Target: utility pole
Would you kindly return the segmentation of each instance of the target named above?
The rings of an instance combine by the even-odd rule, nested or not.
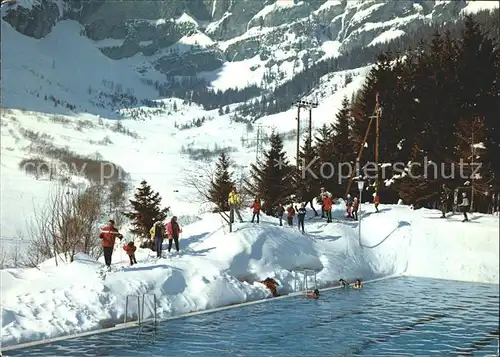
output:
[[[382,108],[380,104],[379,97],[379,93],[377,93],[376,96],[376,133],[375,154],[375,159],[377,167],[377,171],[375,195],[378,196],[379,194],[380,176],[379,155],[379,149],[380,127],[380,120]]]
[[[356,160],[358,162],[360,159],[364,149],[371,127],[373,120],[375,119],[377,123],[377,129],[379,129],[379,124],[380,118],[382,114],[382,108],[380,104],[379,98],[379,94],[377,91],[376,96],[376,101],[374,110],[373,115],[369,116],[369,120],[367,128],[362,142],[361,143]],[[378,195],[378,183],[379,177],[378,172],[379,174],[378,168],[379,170],[378,163],[378,150],[379,130],[377,130],[376,135],[376,152],[377,176],[376,191],[376,195]],[[350,177],[345,193],[346,196],[349,192],[354,178],[355,171],[353,170]]]
[[[309,110],[309,119],[308,132],[309,138],[312,143],[312,109],[318,107],[318,102],[304,101],[301,100],[294,103],[297,108],[297,138],[296,136],[297,144],[297,170],[300,166],[299,156],[300,150],[300,112],[301,108]]]
[[[252,138],[248,138],[248,131],[247,134],[247,138],[242,139],[243,142],[250,145],[255,144],[256,148],[256,161],[258,162],[263,151],[262,145],[264,136],[263,129],[264,125],[259,125],[256,127],[257,131],[256,136]]]

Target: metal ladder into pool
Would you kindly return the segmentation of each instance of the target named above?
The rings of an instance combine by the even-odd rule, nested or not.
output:
[[[302,284],[303,292],[307,293],[317,288],[317,273],[315,270],[309,269],[297,269],[293,271],[294,273],[294,290],[295,292],[299,292],[302,290],[297,290],[299,280],[298,273],[302,274],[303,275]],[[313,277],[313,283],[314,285],[310,291],[309,290],[308,283],[308,279],[309,277]]]
[[[138,340],[145,335],[150,335],[154,339],[156,335],[156,329],[158,320],[157,317],[157,299],[156,294],[144,294],[140,295],[127,295],[126,298],[125,310],[124,323],[133,322],[128,319],[129,305],[129,300],[135,300],[137,303],[137,315],[138,329],[137,336]],[[144,314],[146,307],[146,300],[149,296],[150,299],[152,296],[152,316],[146,319]],[[151,307],[148,303],[148,309],[151,313]]]

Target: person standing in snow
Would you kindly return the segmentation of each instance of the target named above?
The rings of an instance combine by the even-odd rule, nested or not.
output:
[[[240,195],[236,192],[236,188],[234,186],[228,196],[228,203],[230,207],[230,223],[234,223],[234,213],[236,212],[237,216],[240,221],[240,223],[243,223],[243,221],[238,208],[241,203],[241,199]]]
[[[117,237],[121,240],[123,239],[123,235],[119,233],[118,229],[115,226],[115,220],[109,220],[108,224],[101,229],[99,238],[102,240],[102,245],[105,262],[106,268],[107,266],[108,271],[111,271],[112,254],[114,249],[115,241]]]
[[[327,223],[331,223],[332,221],[332,210],[333,202],[331,196],[327,195],[325,195],[323,199],[323,208],[327,219]]]
[[[167,225],[167,230],[169,242],[168,249],[169,254],[171,252],[172,244],[172,240],[173,242],[174,240],[177,253],[179,253],[179,236],[182,231],[181,227],[180,226],[177,221],[177,217],[175,215]]]
[[[460,208],[464,215],[464,220],[461,221],[464,222],[468,221],[468,218],[467,213],[469,210],[469,208],[470,204],[465,192],[463,192],[462,195],[462,201],[460,205]]]
[[[323,202],[324,202],[325,197],[329,197],[332,198],[332,194],[328,191],[327,190],[326,192],[324,187],[321,187],[320,195],[320,199],[322,203],[321,211],[322,213],[321,218],[325,218],[325,211]]]
[[[458,192],[459,192],[458,188],[454,190],[453,208],[453,214],[455,214],[455,213],[458,209]]]
[[[358,220],[358,214],[359,202],[357,197],[355,197],[353,201],[352,216],[353,219]]]
[[[378,194],[375,194],[373,200],[373,204],[374,202],[375,209],[377,213],[379,212],[378,207],[380,203],[380,198]]]
[[[155,244],[155,249],[157,254],[157,258],[161,258],[162,256],[162,248],[163,242],[165,238],[165,229],[162,222],[157,220],[150,230],[151,240],[153,240]]]
[[[448,202],[451,190],[447,188],[445,184],[442,184],[442,189],[440,197],[441,211],[442,213],[441,218],[446,218],[446,214],[448,209]]]
[[[289,226],[293,226],[293,219],[295,215],[295,211],[292,204],[290,204],[290,205],[287,209],[287,222]]]
[[[353,200],[350,194],[347,195],[346,204],[346,208],[347,218],[352,218],[352,215],[351,211],[353,203]]]
[[[249,207],[253,209],[253,216],[251,222],[252,223],[254,223],[254,219],[257,218],[257,223],[259,223],[260,217],[261,203],[259,198],[255,198],[253,204]]]
[[[298,227],[301,231],[303,235],[305,233],[304,226],[304,222],[306,213],[305,204],[301,202],[301,206],[298,210],[296,207],[298,222]]]
[[[277,216],[279,219],[280,226],[284,226],[283,225],[282,221],[285,210],[285,209],[280,201],[277,208],[276,207],[276,212]]]
[[[137,248],[134,243],[133,241],[132,241],[127,244],[124,245],[123,248],[126,252],[129,257],[130,261],[130,265],[132,266],[135,264],[137,264],[137,261],[135,257],[135,252]]]

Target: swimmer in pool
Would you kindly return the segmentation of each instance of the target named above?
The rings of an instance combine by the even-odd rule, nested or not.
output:
[[[345,280],[342,278],[340,279],[339,280],[340,285],[342,288],[346,288],[349,287],[349,283]]]
[[[360,289],[362,288],[362,284],[360,279],[357,279],[354,284],[354,288],[356,289]]]
[[[319,296],[320,294],[318,289],[316,289],[311,293],[307,293],[306,292],[305,297],[309,298],[313,298],[315,299],[319,298]]]

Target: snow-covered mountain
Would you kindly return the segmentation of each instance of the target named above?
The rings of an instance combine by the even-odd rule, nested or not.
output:
[[[48,35],[59,20],[72,19],[84,26],[80,34],[92,40],[102,53],[112,59],[130,58],[143,53],[148,63],[134,69],[142,73],[154,69],[169,76],[190,76],[199,73],[219,89],[244,86],[252,83],[263,86],[272,85],[288,80],[295,73],[324,58],[335,56],[360,47],[376,45],[416,31],[424,25],[454,21],[463,13],[499,6],[494,2],[454,1],[401,1],[397,2],[320,0],[310,1],[284,0],[257,0],[247,1],[215,0],[189,2],[175,1],[143,1],[135,3],[124,2],[88,1],[19,0],[12,5],[6,5],[2,18],[23,34],[39,39]],[[234,74],[240,75],[243,68],[249,75],[236,81]],[[223,81],[221,77],[232,76],[232,81]]]
[[[325,58],[335,57],[357,48],[367,48],[412,32],[426,23],[452,21],[465,12],[498,7],[498,2],[421,1],[417,2],[338,1],[171,1],[117,2],[93,1],[12,0],[2,3],[2,128],[2,240],[16,240],[20,232],[27,236],[26,224],[36,205],[43,203],[54,182],[29,177],[20,169],[22,160],[39,158],[57,163],[53,148],[65,148],[70,154],[112,161],[129,173],[133,184],[144,178],[159,192],[175,214],[196,214],[200,208],[189,197],[197,193],[184,186],[185,174],[198,165],[200,157],[213,158],[222,150],[228,150],[243,170],[255,159],[255,125],[262,125],[264,132],[276,128],[288,139],[295,139],[297,125],[295,108],[287,108],[253,122],[239,119],[236,107],[242,102],[251,101],[273,91],[279,84],[293,79],[305,68]],[[314,128],[332,120],[343,96],[350,96],[361,85],[369,66],[323,74],[306,94],[321,103],[314,111]],[[291,159],[295,156],[295,142],[288,140],[285,146]],[[223,91],[232,88],[247,88],[237,91],[199,93],[200,87]],[[305,133],[306,123],[300,122],[300,131]]]

